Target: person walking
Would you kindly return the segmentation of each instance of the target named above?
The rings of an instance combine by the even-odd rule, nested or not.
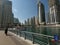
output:
[[[7,37],[8,29],[8,25],[5,30],[5,34]]]

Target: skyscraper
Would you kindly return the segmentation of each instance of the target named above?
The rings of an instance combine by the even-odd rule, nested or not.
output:
[[[25,27],[27,25],[27,21],[25,19],[24,25],[25,23]]]
[[[0,26],[1,28],[1,24],[2,14],[2,1],[0,0]]]
[[[3,16],[4,14],[3,19],[3,25],[6,26],[8,25],[6,24],[12,24],[13,23],[12,19],[13,21],[12,9],[12,2],[11,1],[7,1],[5,2],[4,3],[4,9],[3,13],[4,11]]]
[[[56,23],[60,23],[60,18],[59,20],[60,16],[60,1],[58,0],[48,0],[49,4],[50,16],[51,23],[58,24]]]
[[[38,5],[37,3],[38,7],[38,18],[39,24],[44,24],[45,22],[45,11],[43,3],[42,3],[39,1]]]
[[[8,0],[0,0],[1,4],[0,2],[0,18],[1,16],[0,21],[0,27],[5,27],[9,24],[12,24],[13,23],[13,19],[12,8],[12,2]]]
[[[19,24],[19,22],[18,18],[14,18],[14,22],[15,24]]]

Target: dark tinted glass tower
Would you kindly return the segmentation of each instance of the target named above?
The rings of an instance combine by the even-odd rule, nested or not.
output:
[[[43,3],[42,4],[39,0],[38,7],[38,18],[39,24],[44,24],[45,22],[45,11]]]

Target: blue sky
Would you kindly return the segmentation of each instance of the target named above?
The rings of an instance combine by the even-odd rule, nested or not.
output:
[[[14,14],[14,17],[18,18],[20,22],[24,22],[24,20],[25,20],[32,17],[37,15],[37,0],[12,0],[12,10]],[[45,12],[49,11],[48,10],[48,7],[47,0],[42,0],[40,1],[44,4],[45,8]]]

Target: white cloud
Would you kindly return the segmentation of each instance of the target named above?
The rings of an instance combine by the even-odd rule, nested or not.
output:
[[[13,8],[13,12],[17,13],[19,11],[15,8]]]

